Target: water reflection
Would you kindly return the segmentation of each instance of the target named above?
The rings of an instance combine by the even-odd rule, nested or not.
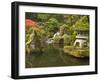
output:
[[[26,54],[26,68],[42,67],[55,67],[58,66],[56,67],[61,66],[74,66],[85,65],[89,65],[89,59],[88,58],[86,59],[81,59],[70,56],[69,55],[64,53],[63,49],[64,45],[62,44],[50,44],[45,47],[40,49],[43,51],[40,52],[36,51],[38,52],[34,52],[31,54],[30,55]]]

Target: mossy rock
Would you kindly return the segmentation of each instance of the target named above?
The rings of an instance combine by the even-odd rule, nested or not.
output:
[[[76,48],[72,46],[64,46],[64,52],[75,57],[82,58],[90,57],[89,56],[89,49],[87,48],[88,49],[84,48]]]

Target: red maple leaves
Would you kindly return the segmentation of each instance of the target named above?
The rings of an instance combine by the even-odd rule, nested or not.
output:
[[[37,27],[37,22],[34,21],[30,19],[26,19],[25,22],[25,26],[28,27]]]

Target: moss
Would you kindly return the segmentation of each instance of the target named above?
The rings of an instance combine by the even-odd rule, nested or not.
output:
[[[88,57],[89,57],[89,48],[76,48],[72,46],[64,46],[64,52],[75,57],[83,58]]]

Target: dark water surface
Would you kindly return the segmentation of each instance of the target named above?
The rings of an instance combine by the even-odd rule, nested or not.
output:
[[[63,46],[61,45],[50,45],[46,46],[45,48],[43,48],[41,52],[34,53],[33,51],[33,53],[29,55],[30,54],[26,54],[25,59],[26,60],[25,63],[26,61],[25,66],[26,68],[30,68],[43,67],[54,67],[58,66],[56,67],[61,66],[74,66],[85,65],[89,65],[89,59],[88,58],[84,59],[80,58],[76,58],[64,53],[63,50]]]

